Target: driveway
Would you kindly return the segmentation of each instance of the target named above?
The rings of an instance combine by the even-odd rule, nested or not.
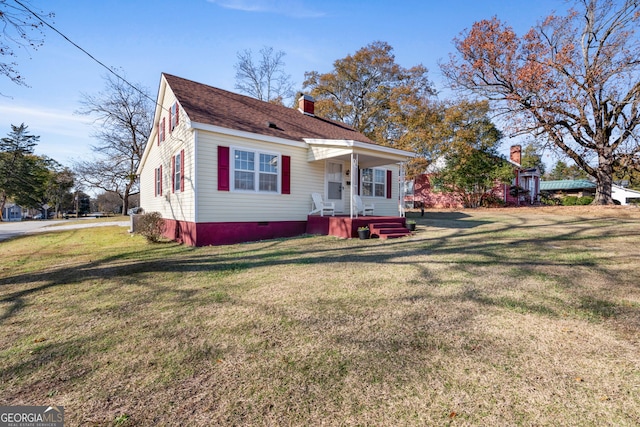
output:
[[[40,232],[58,231],[81,228],[85,228],[107,226],[130,226],[130,219],[127,217],[120,219],[114,219],[114,221],[104,222],[89,222],[83,219],[67,220],[65,222],[45,220],[39,221],[0,222],[0,241],[6,240],[18,236]]]

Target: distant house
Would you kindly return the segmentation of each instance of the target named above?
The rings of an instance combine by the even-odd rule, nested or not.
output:
[[[532,204],[538,202],[540,189],[540,171],[536,168],[521,168],[521,146],[515,145],[510,148],[510,157],[507,161],[513,166],[513,178],[511,184],[496,183],[495,187],[491,190],[491,195],[509,205]],[[405,184],[406,188],[405,203],[409,208],[460,208],[464,207],[461,197],[454,193],[446,193],[433,186],[433,177],[444,165],[444,161],[440,160],[431,165],[427,171]],[[518,187],[522,190],[517,195],[510,192],[512,188]]]
[[[541,181],[540,187],[540,191],[547,193],[550,197],[557,198],[561,198],[567,196],[574,196],[579,197],[594,196],[596,191],[596,184],[588,180],[551,180],[549,181]]]
[[[6,203],[3,209],[2,214],[2,221],[22,221],[22,208],[14,203]]]
[[[541,191],[547,193],[550,197],[557,198],[562,198],[567,196],[586,197],[594,197],[596,192],[596,183],[588,180],[551,180],[551,181],[541,181]],[[635,204],[640,202],[640,191],[630,189],[614,184],[612,186],[612,199],[622,205]]]
[[[612,198],[617,201],[622,205],[636,204],[640,204],[640,191],[630,189],[614,184],[612,187]]]
[[[158,211],[164,219],[166,236],[189,245],[215,245],[298,235],[319,230],[308,225],[320,215],[311,215],[312,193],[319,193],[326,202],[334,204],[336,216],[351,218],[356,214],[352,195],[359,194],[366,205],[375,204],[374,215],[404,219],[400,204],[403,163],[415,155],[409,152],[379,145],[345,124],[315,116],[313,99],[306,95],[299,98],[299,109],[283,107],[168,74],[161,74],[153,129],[138,170],[141,188],[140,205],[145,212]],[[333,228],[348,238],[357,233],[350,224]]]

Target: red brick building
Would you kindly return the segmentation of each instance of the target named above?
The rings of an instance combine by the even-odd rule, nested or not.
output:
[[[540,182],[540,171],[536,168],[521,168],[521,145],[511,146],[509,163],[513,165],[513,178],[510,184],[497,183],[489,193],[507,205],[520,205],[533,204],[539,202]],[[433,170],[420,175],[405,184],[405,206],[409,208],[448,208],[457,209],[465,207],[459,194],[442,192],[433,186],[432,181],[437,172]],[[511,194],[510,189],[518,187],[522,190],[517,197]]]

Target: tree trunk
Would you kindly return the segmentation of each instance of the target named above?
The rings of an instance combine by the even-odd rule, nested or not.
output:
[[[122,215],[127,215],[129,207],[128,208],[129,190],[130,190],[128,186],[127,186],[123,194],[122,199],[123,205],[122,203],[123,208]]]
[[[135,179],[133,180],[129,180],[126,185],[124,191],[122,195],[123,199],[123,210],[122,214],[125,215],[129,214],[128,213],[129,207],[129,199],[131,192],[132,189],[135,184]]]
[[[6,193],[5,194],[4,190],[0,196],[0,222],[4,221],[3,220],[3,213],[7,198]]]
[[[612,193],[612,186],[613,182],[611,166],[609,165],[601,165],[596,171],[596,191],[595,198],[592,204],[597,205],[613,205],[614,203],[611,195]]]

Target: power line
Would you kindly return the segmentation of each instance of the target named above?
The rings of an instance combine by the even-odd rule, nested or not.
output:
[[[168,110],[164,108],[154,99],[133,84],[128,81],[102,62],[96,58],[86,50],[74,42],[68,37],[43,19],[43,18],[26,6],[18,0],[14,0],[18,5],[38,19],[42,23],[58,34],[75,47],[116,77],[121,80],[144,97],[152,101],[156,105],[168,112]]]

